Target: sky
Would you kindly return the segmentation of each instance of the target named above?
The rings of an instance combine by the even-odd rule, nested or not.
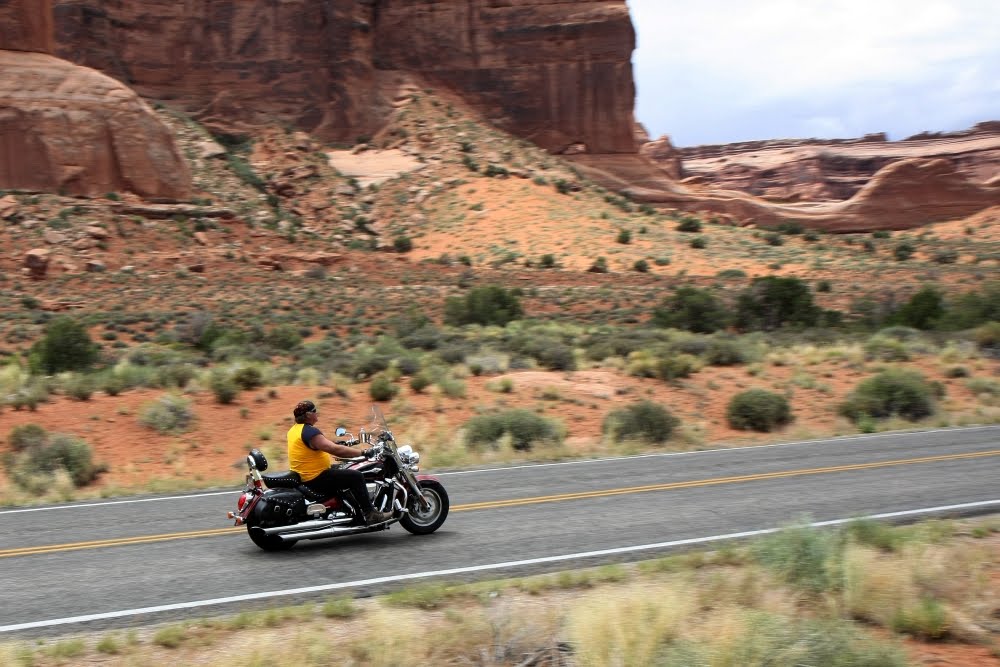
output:
[[[654,139],[667,134],[676,147],[776,138],[852,138],[883,131],[894,141],[925,131],[956,131],[986,120],[1000,120],[1000,0],[627,0],[638,39],[633,61],[637,91],[636,116]]]

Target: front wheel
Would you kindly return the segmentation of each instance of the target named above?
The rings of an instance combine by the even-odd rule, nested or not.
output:
[[[433,533],[444,523],[448,514],[450,505],[448,494],[442,485],[434,480],[419,481],[423,497],[430,506],[425,510],[415,497],[410,502],[409,512],[400,519],[400,525],[410,533],[421,535]]]

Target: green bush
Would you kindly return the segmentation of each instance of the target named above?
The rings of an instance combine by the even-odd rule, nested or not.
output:
[[[95,364],[99,355],[99,349],[83,325],[68,317],[59,317],[48,324],[44,337],[33,346],[29,356],[33,371],[53,374],[65,371],[86,370]]]
[[[283,351],[289,351],[298,347],[302,342],[302,338],[298,331],[297,327],[289,324],[282,324],[275,327],[265,335],[265,343],[276,350]]]
[[[699,219],[690,215],[684,215],[679,221],[675,229],[680,232],[692,233],[701,232],[703,225]]]
[[[465,424],[466,442],[470,447],[487,446],[495,447],[501,438],[508,436],[514,449],[521,451],[528,451],[538,442],[550,441],[559,442],[562,437],[562,430],[557,423],[534,412],[524,409],[511,409],[500,413],[481,415],[472,418]]]
[[[654,310],[652,321],[656,326],[680,329],[700,333],[711,333],[727,326],[729,319],[729,314],[724,304],[708,290],[687,286],[677,288],[672,296],[665,299],[660,306]]]
[[[911,370],[894,368],[883,371],[875,376],[862,381],[840,407],[840,413],[856,422],[860,422],[866,418],[878,419],[896,415],[912,421],[918,420],[933,414],[935,389],[920,373]]]
[[[602,432],[617,441],[632,439],[657,444],[668,440],[676,427],[680,424],[680,420],[661,405],[647,400],[644,400],[610,412],[606,417],[602,425]]]
[[[263,377],[261,371],[257,368],[252,366],[240,367],[233,375],[231,380],[243,390],[251,390],[260,387],[263,383]]]
[[[389,376],[383,373],[378,373],[372,380],[369,387],[369,394],[372,399],[376,401],[387,401],[391,399],[398,393],[399,389],[392,381]]]
[[[620,244],[629,244],[631,241],[631,232],[626,229],[620,229],[618,234],[616,238],[616,242]]]
[[[217,372],[212,374],[210,384],[211,389],[214,395],[216,402],[223,405],[227,405],[233,403],[240,391],[240,387],[234,379],[224,372]]]
[[[889,323],[925,330],[932,328],[943,315],[945,311],[943,295],[936,289],[928,285],[915,294],[898,310],[890,318]]]
[[[907,241],[901,241],[893,248],[893,256],[898,261],[905,261],[911,258],[914,254],[916,250],[913,244]]]
[[[463,298],[450,296],[445,303],[445,323],[457,326],[472,324],[503,326],[510,322],[521,318],[524,313],[519,300],[520,290],[508,290],[495,284],[474,288]]]
[[[411,377],[409,384],[410,388],[416,393],[422,393],[426,388],[432,384],[432,381],[428,374],[421,372]]]
[[[140,421],[143,425],[163,434],[182,432],[186,430],[192,425],[195,415],[191,408],[191,402],[177,395],[167,394],[146,406],[141,412]]]
[[[393,243],[394,250],[399,253],[409,253],[413,248],[413,243],[410,237],[403,235],[394,238]]]
[[[749,288],[738,296],[737,302],[736,327],[742,330],[773,330],[788,324],[806,326],[814,326],[819,318],[821,311],[814,303],[813,296],[807,284],[799,278],[789,277],[766,276],[754,280]]]
[[[752,430],[762,432],[768,432],[791,421],[791,409],[785,397],[778,394],[761,389],[751,389],[736,394],[730,401],[727,408],[727,422],[731,428],[742,430]]]

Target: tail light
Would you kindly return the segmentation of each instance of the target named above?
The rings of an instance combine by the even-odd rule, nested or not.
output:
[[[242,511],[249,499],[249,494],[244,494],[240,496],[237,502],[238,511]]]

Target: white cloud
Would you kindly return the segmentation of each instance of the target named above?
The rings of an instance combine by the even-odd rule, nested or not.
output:
[[[639,40],[635,57],[639,118],[653,134],[670,133],[680,145],[785,136],[857,136],[872,131],[905,132],[958,129],[980,120],[1000,119],[1000,3],[992,0],[829,0],[821,3],[798,0],[702,0],[697,4],[668,0],[628,0]]]

